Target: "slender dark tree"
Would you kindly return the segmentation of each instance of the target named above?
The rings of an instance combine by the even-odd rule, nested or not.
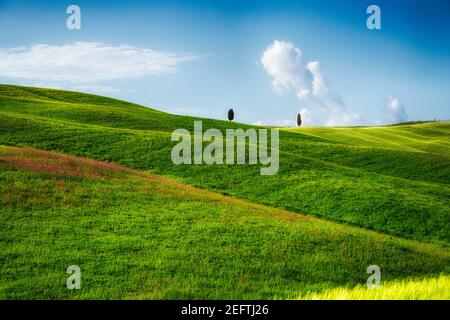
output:
[[[228,119],[229,121],[233,121],[234,117],[234,112],[232,108],[230,108],[228,112]]]
[[[302,120],[300,112],[297,114],[297,119],[296,123],[297,121],[297,126],[300,127],[302,123]]]

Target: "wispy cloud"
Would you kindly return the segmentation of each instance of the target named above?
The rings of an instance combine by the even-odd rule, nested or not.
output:
[[[127,78],[133,78],[147,75],[177,72],[178,66],[182,63],[200,58],[198,55],[166,52],[126,45],[113,45],[100,42],[76,42],[62,45],[39,44],[27,47],[0,49],[0,76],[14,78],[41,81],[55,81],[81,83],[90,83]]]
[[[296,126],[296,122],[293,120],[260,120],[252,124],[262,126],[270,126],[285,127],[289,127]]]

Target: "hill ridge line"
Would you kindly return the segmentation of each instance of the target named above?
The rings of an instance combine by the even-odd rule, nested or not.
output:
[[[32,114],[20,113],[9,111],[4,111],[0,110],[0,114],[10,115],[14,117],[27,119],[49,124],[53,122],[70,126],[73,128],[91,128],[95,130],[107,130],[127,134],[146,135],[150,135],[155,133],[163,135],[165,134],[169,136],[171,132],[167,131],[148,129],[137,129],[113,127],[89,123],[82,123],[65,119],[53,118]],[[428,181],[405,178],[366,170],[360,167],[356,167],[348,166],[330,161],[324,160],[302,155],[289,151],[280,150],[280,154],[289,154],[295,157],[318,162],[332,167],[343,168],[351,171],[364,172],[376,176],[390,178],[396,180],[405,181],[422,184],[422,185],[449,188],[446,184],[435,181]],[[387,148],[377,147],[374,149],[386,149],[393,150],[397,152],[403,152],[398,150]],[[370,149],[369,147],[359,146],[355,146],[348,144],[350,146]],[[427,154],[426,151],[413,151],[422,154]],[[348,145],[342,143],[340,145]],[[51,150],[57,152],[59,151],[53,150]]]

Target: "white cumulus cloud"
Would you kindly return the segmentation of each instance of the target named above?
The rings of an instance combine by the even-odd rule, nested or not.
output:
[[[326,81],[320,69],[320,65],[318,61],[314,61],[307,64],[307,70],[311,73],[312,77],[312,91],[313,95],[317,97],[321,97],[327,94],[328,89],[327,86]]]
[[[304,107],[301,112],[305,125],[322,124],[331,126],[354,125],[360,125],[366,122],[358,114],[346,112],[345,108],[338,96],[334,95],[329,92],[328,83],[321,69],[319,61],[304,62],[302,57],[301,50],[289,42],[275,40],[262,54],[260,61],[265,70],[272,78],[272,85],[275,92],[282,93],[290,90],[294,91]]]
[[[37,44],[30,47],[10,48],[0,48],[0,76],[14,78],[44,81],[64,81],[80,83],[88,83],[126,78],[132,78],[146,75],[176,72],[178,64],[200,58],[193,54],[179,54],[126,45],[112,45],[100,42],[75,42],[62,45]]]
[[[272,85],[275,91],[281,93],[286,90],[294,89],[299,98],[305,98],[311,95],[313,90],[312,83],[313,79],[313,75],[306,64],[302,60],[300,49],[296,48],[292,43],[275,40],[263,53],[261,57],[261,63],[269,75],[273,77]],[[318,72],[318,66],[311,68]]]
[[[407,121],[408,120],[408,116],[406,112],[406,108],[401,104],[399,100],[391,95],[388,98],[388,104],[386,108],[386,120],[388,124],[398,123]]]

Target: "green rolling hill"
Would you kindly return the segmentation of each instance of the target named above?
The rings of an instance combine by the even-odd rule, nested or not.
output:
[[[280,136],[280,172],[273,177],[260,176],[258,166],[243,166],[173,165],[169,153],[175,143],[170,141],[170,133],[177,128],[192,129],[195,118],[168,114],[114,99],[63,91],[1,85],[0,90],[0,144],[15,146],[22,145],[117,163],[132,168],[166,176],[192,185],[283,209],[348,223],[406,238],[448,244],[450,237],[450,209],[448,203],[450,196],[450,123],[428,123],[419,125],[377,128],[307,128],[282,130]],[[246,128],[250,126],[203,118],[203,128]]]
[[[39,298],[52,299],[107,299],[130,298],[161,299],[200,298],[219,299],[292,298],[324,290],[366,283],[366,267],[376,263],[382,270],[383,280],[427,278],[421,281],[432,281],[439,273],[449,273],[450,256],[448,251],[440,246],[396,238],[363,229],[338,224],[222,195],[109,163],[26,148],[0,147],[1,254],[0,298],[29,299]],[[66,268],[74,264],[81,266],[82,290],[70,291],[65,288]]]
[[[73,92],[6,85],[0,85],[0,183],[2,262],[0,296],[4,298],[293,298],[329,289],[363,284],[368,275],[364,272],[369,264],[380,265],[384,279],[391,281],[430,278],[449,273],[450,211],[450,122],[441,122],[402,126],[355,128],[312,128],[280,129],[280,170],[276,176],[260,176],[258,165],[173,165],[169,155],[175,142],[170,141],[171,132],[178,128],[193,129],[193,120],[202,120],[204,129],[249,128],[253,126],[216,120],[172,115],[119,100]],[[83,290],[72,292],[65,289],[66,267],[77,262],[85,266]]]

